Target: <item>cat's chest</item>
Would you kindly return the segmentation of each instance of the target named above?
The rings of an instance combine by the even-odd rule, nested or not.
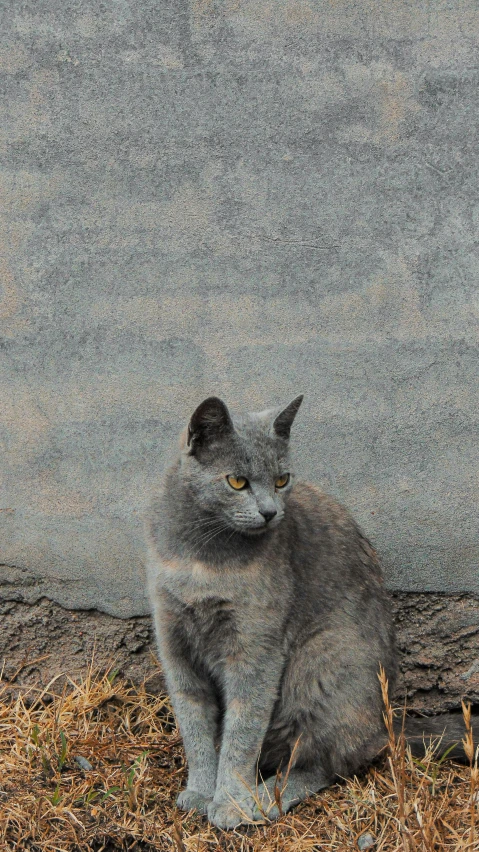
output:
[[[234,605],[240,603],[246,596],[250,599],[255,597],[255,586],[258,585],[256,578],[252,577],[250,570],[230,569],[221,570],[213,568],[202,562],[195,560],[184,561],[179,560],[162,560],[158,566],[157,582],[159,587],[165,590],[183,604],[200,610],[204,604],[208,610],[209,602],[216,600],[222,600]]]
[[[237,653],[244,644],[245,635],[250,633],[251,626],[256,620],[260,605],[250,587],[252,582],[240,572],[231,571],[222,573],[199,562],[175,563],[162,564],[158,577],[158,587],[167,593],[166,604],[176,623],[177,635],[183,635],[192,656],[220,676],[226,658]]]
[[[251,656],[272,642],[276,647],[282,643],[288,608],[287,590],[276,574],[272,573],[264,563],[251,563],[238,567],[226,566],[221,571],[197,561],[162,559],[156,562],[155,580],[156,592],[161,603],[158,616],[177,637],[182,637],[192,656],[220,678],[226,660],[242,655]]]
[[[185,606],[179,614],[178,625],[186,640],[192,656],[200,661],[212,671],[222,667],[226,658],[237,653],[241,646],[241,625],[235,605],[229,601],[219,598],[211,598],[198,602],[193,606]]]

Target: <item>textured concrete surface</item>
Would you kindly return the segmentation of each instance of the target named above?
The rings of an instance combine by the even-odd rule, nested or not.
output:
[[[33,605],[15,602],[0,602],[1,629],[0,634],[0,666],[4,688],[25,692],[28,687],[43,688],[55,678],[55,690],[62,692],[66,673],[73,679],[84,678],[90,665],[101,670],[118,671],[137,684],[145,682],[149,692],[164,688],[160,665],[155,658],[153,626],[149,617],[119,619],[97,610],[87,612],[69,611],[45,598]],[[394,593],[393,601],[400,654],[400,670],[397,689],[394,698],[396,704],[403,706],[405,697],[410,709],[422,711],[442,711],[458,707],[462,698],[479,704],[479,598],[465,595],[447,595],[416,593]]]
[[[351,507],[383,556],[391,589],[479,593],[478,550],[478,221],[479,11],[476,0],[274,0],[112,0],[107,4],[92,0],[4,0],[1,4],[0,227],[0,435],[1,469],[0,598],[32,603],[46,596],[68,606],[91,607],[126,617],[147,612],[142,575],[141,514],[164,449],[200,399],[213,392],[240,407],[259,408],[305,393],[305,404],[295,428],[300,472],[328,488]]]

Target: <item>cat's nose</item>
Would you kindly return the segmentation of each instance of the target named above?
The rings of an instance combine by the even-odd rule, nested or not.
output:
[[[275,509],[270,509],[268,510],[264,510],[259,513],[265,518],[266,523],[267,523],[273,519],[277,514],[277,510]]]

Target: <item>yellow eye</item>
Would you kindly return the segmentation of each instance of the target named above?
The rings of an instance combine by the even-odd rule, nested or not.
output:
[[[285,487],[288,483],[290,478],[290,474],[284,474],[275,480],[275,487],[279,489]]]
[[[230,486],[235,490],[242,490],[246,488],[248,484],[247,478],[243,477],[236,477],[232,475],[228,475],[226,478]]]

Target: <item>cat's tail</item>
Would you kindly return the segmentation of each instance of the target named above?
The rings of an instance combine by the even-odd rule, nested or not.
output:
[[[462,763],[470,763],[470,752],[475,758],[479,744],[479,716],[473,716],[469,726],[473,733],[468,735],[463,713],[455,711],[430,717],[418,717],[406,716],[404,723],[404,730],[406,741],[415,756],[424,756],[425,752],[431,741],[437,744],[436,756],[441,758],[447,751],[447,756]],[[394,721],[394,732],[397,738],[403,729],[403,720],[397,717]]]

